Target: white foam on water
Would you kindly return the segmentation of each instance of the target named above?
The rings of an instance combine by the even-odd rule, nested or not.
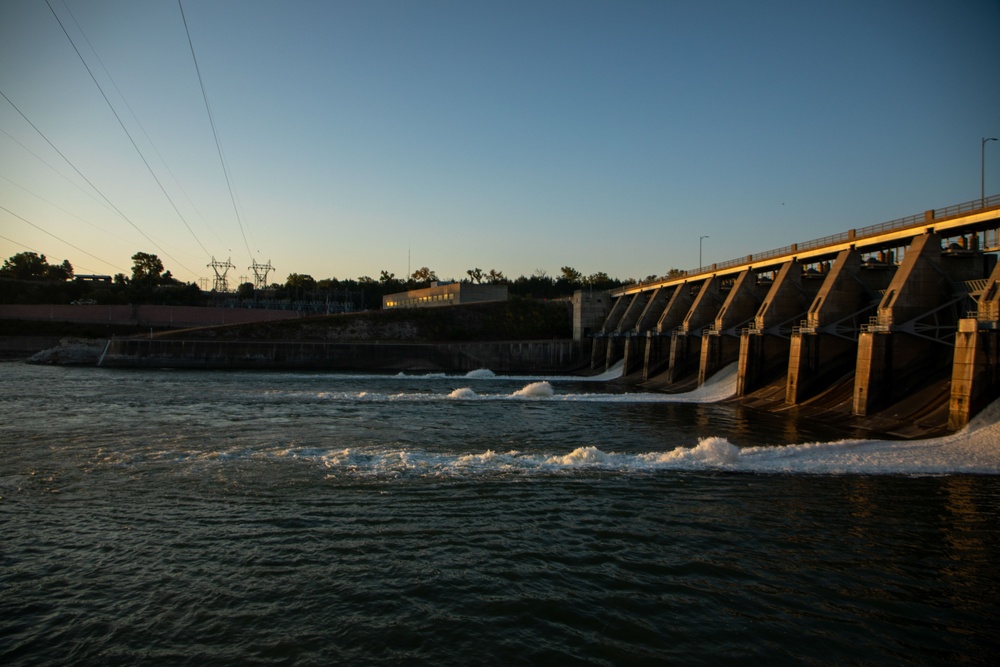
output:
[[[692,446],[682,446],[655,452],[623,453],[602,450],[598,445],[581,446],[569,452],[523,452],[519,451],[441,452],[419,449],[330,448],[285,445],[261,448],[236,447],[221,451],[165,451],[146,453],[134,460],[112,456],[104,463],[123,465],[162,460],[220,466],[235,460],[292,460],[324,468],[328,477],[387,479],[422,477],[461,478],[484,476],[571,474],[592,471],[604,474],[645,474],[675,471],[701,471],[809,475],[893,475],[1000,474],[1000,401],[985,410],[965,430],[945,437],[914,441],[852,440],[768,446],[739,447],[722,437],[705,437]]]
[[[566,454],[530,454],[514,451],[499,453],[489,450],[482,453],[458,454],[400,451],[365,454],[348,450],[321,458],[333,478],[341,474],[369,477],[435,476],[448,477],[475,474],[544,474],[595,471],[620,474],[677,471],[710,471],[752,473],[825,475],[874,474],[908,475],[945,474],[1000,474],[1000,444],[991,438],[986,441],[966,436],[913,442],[849,441],[780,446],[739,448],[724,438],[703,438],[695,447],[678,447],[668,451],[636,454],[606,452],[595,446],[580,447]]]
[[[459,388],[448,394],[448,398],[452,399],[471,400],[479,399],[475,391],[470,388]]]
[[[599,443],[562,453],[485,452],[479,453],[432,453],[422,450],[365,451],[357,450],[320,451],[291,448],[262,454],[259,450],[254,456],[319,460],[333,475],[344,474],[368,476],[449,475],[514,472],[521,474],[599,470],[612,472],[698,470],[761,473],[838,475],[845,474],[1000,474],[1000,400],[983,410],[970,425],[960,432],[939,438],[911,441],[857,439],[784,445],[741,447],[722,437],[703,438],[692,446],[680,446],[655,452],[623,453],[603,450]],[[511,393],[483,395],[466,386],[444,394],[412,393],[343,392],[319,396],[333,400],[412,401],[460,400],[465,401],[516,400],[640,403],[661,402],[709,402],[730,398],[735,391],[736,369],[735,364],[722,370],[696,391],[678,395],[647,393],[603,394],[558,394],[549,380],[534,381]],[[216,458],[240,457],[243,452],[215,453]],[[207,458],[207,454],[193,454],[197,458]]]
[[[662,451],[633,454],[603,451],[599,446],[579,447],[567,453],[484,452],[459,454],[400,451],[364,453],[347,450],[321,457],[331,476],[342,474],[381,477],[427,476],[467,476],[471,474],[547,474],[594,470],[621,474],[672,471],[713,471],[747,473],[825,475],[879,474],[884,475],[1000,474],[1000,405],[1000,400],[986,409],[966,429],[945,437],[914,441],[850,440],[769,446],[739,447],[722,437],[703,438],[694,446],[684,446]]]
[[[620,378],[624,373],[624,359],[611,367],[604,373],[599,375],[581,378],[588,381],[609,381]]]
[[[547,381],[541,381],[529,384],[512,394],[513,397],[536,398],[548,398],[554,396],[555,392],[551,384]]]
[[[338,373],[314,374],[309,376],[316,378],[328,378],[332,380],[379,380],[434,381],[459,379],[478,380],[526,381],[585,382],[607,382],[620,378],[623,374],[623,361],[614,365],[605,372],[595,376],[574,375],[500,375],[487,368],[476,369],[463,374],[451,374],[440,372],[429,372],[425,373],[401,371],[393,375],[370,373]],[[281,377],[288,377],[292,378],[301,377],[301,374],[285,374]]]
[[[677,394],[668,394],[656,392],[594,393],[557,393],[553,385],[554,378],[543,379],[530,376],[521,379],[531,381],[523,387],[511,393],[488,394],[474,391],[471,387],[464,387],[441,393],[416,392],[382,393],[369,391],[351,392],[283,392],[269,391],[267,395],[277,397],[290,395],[337,401],[405,401],[424,402],[453,399],[490,401],[527,399],[566,402],[589,402],[630,404],[637,403],[710,403],[729,399],[735,395],[738,369],[736,364],[731,364],[711,377],[704,385],[690,392]],[[482,369],[465,376],[436,376],[435,379],[492,380],[499,379],[488,370]],[[406,376],[409,380],[414,376]]]

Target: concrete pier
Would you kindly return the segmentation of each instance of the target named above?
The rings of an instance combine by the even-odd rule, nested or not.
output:
[[[757,276],[750,268],[739,275],[712,324],[704,333],[700,354],[698,385],[702,385],[706,380],[723,367],[739,359],[741,329],[751,321],[763,301],[764,292],[757,284]]]
[[[975,317],[960,319],[956,336],[949,405],[949,428],[958,429],[966,425],[974,414],[984,407],[1000,390],[1000,263],[994,267],[983,292],[979,297]]]
[[[936,316],[937,321],[954,327],[957,322],[956,313],[945,308],[956,303],[949,278],[942,267],[941,239],[936,233],[926,233],[913,239],[900,266],[879,305],[876,316],[860,333],[854,390],[853,413],[859,416],[867,415],[869,411],[899,399],[920,381],[921,377],[951,361],[948,347],[922,332],[918,334],[917,322],[925,316]]]
[[[783,265],[757,312],[752,326],[741,334],[737,383],[737,396],[745,396],[785,370],[789,362],[790,336],[793,325],[805,315],[811,297],[816,290],[817,280],[810,281],[812,289],[807,290],[803,280],[803,266],[795,261],[790,261]]]
[[[694,300],[692,293],[692,286],[687,283],[682,283],[675,288],[667,301],[654,329],[647,333],[647,341],[643,372],[643,379],[647,380],[669,367],[672,335],[675,329],[681,325]]]
[[[675,329],[672,336],[667,377],[668,383],[673,383],[698,370],[701,356],[702,340],[702,330],[713,322],[725,300],[722,291],[722,278],[713,275],[702,284],[680,326]]]
[[[608,366],[608,358],[614,355],[608,348],[615,348],[617,340],[612,336],[628,307],[636,295],[623,295],[615,299],[604,325],[599,332],[595,335],[592,347],[591,370],[606,370]]]
[[[626,340],[624,358],[624,374],[629,374],[642,370],[645,377],[649,355],[650,335],[661,317],[670,297],[679,288],[671,287],[656,289],[652,294]]]
[[[638,369],[638,365],[642,358],[643,352],[639,345],[646,339],[636,335],[635,327],[637,323],[645,311],[647,305],[651,299],[652,294],[648,292],[638,294],[632,299],[615,330],[612,335],[618,339],[615,345],[609,345],[605,367],[610,368],[620,359],[624,359],[624,373],[627,374]]]
[[[968,424],[970,418],[992,400],[1000,386],[1000,333],[995,329],[979,329],[977,320],[973,318],[962,318],[956,336],[949,405],[948,427],[954,431]]]
[[[857,341],[861,327],[875,312],[879,299],[878,294],[886,288],[897,267],[882,263],[863,266],[859,251],[848,249],[839,253],[811,305],[801,326],[793,330],[791,335],[786,390],[786,401],[791,404],[797,404],[811,397],[837,379],[854,370],[857,360]]]

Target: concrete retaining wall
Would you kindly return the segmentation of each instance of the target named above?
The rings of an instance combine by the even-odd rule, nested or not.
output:
[[[99,365],[110,367],[230,369],[299,369],[463,372],[485,368],[501,373],[520,372],[556,372],[570,370],[580,365],[582,360],[579,344],[566,340],[407,344],[275,342],[190,341],[146,339],[116,339],[111,342]]]
[[[131,305],[0,305],[0,319],[36,321],[48,321],[139,326],[185,328],[229,324],[239,324],[274,320],[299,318],[300,314],[296,311],[256,309],[219,308],[183,306]]]
[[[26,358],[39,351],[58,346],[61,340],[60,336],[0,336],[0,358]]]

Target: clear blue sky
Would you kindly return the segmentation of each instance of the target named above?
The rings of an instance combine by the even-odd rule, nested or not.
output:
[[[430,267],[442,278],[463,278],[469,268],[498,269],[511,277],[571,267],[633,279],[696,266],[701,235],[706,264],[978,198],[982,136],[1000,136],[1000,1],[807,1],[418,1],[183,0],[183,8],[229,175],[223,171],[177,0],[1,0],[0,5],[0,93],[0,157],[0,257],[30,250],[73,263],[79,273],[129,273],[133,252],[156,252],[178,279],[211,277],[208,260],[232,258],[230,280],[247,275],[252,261],[273,263],[272,283],[295,271],[319,278],[356,278]],[[986,194],[1000,193],[1000,141],[986,144]],[[74,49],[74,43],[108,98],[110,107]]]

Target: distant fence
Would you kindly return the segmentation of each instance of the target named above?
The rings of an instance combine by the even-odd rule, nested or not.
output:
[[[0,305],[0,319],[15,320],[65,322],[87,324],[104,324],[138,326],[182,328],[232,324],[238,324],[297,318],[301,316],[299,312],[284,310],[221,308],[184,306],[128,305],[56,305]]]

